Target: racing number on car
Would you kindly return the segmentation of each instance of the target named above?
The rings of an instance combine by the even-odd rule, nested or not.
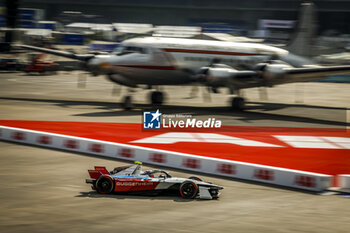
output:
[[[196,159],[186,158],[184,160],[183,158],[182,165],[185,167],[195,169],[199,169],[200,167],[200,161]]]
[[[160,163],[166,163],[166,156],[165,154],[157,153],[151,153],[149,157],[149,160],[153,162]]]
[[[133,158],[134,156],[134,150],[127,148],[120,148],[118,151],[118,155],[122,157],[129,158]]]
[[[218,164],[217,167],[217,171],[224,174],[236,174],[236,166],[231,164]]]
[[[26,138],[26,137],[25,133],[21,132],[15,132],[12,134],[12,138],[16,140],[25,140]]]
[[[274,171],[270,170],[262,169],[255,169],[254,172],[254,177],[258,179],[267,180],[274,180]]]

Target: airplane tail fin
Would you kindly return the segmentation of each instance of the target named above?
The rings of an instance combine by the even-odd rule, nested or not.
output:
[[[299,12],[299,19],[295,28],[295,31],[287,45],[287,50],[293,53],[293,54],[305,57],[312,57],[312,46],[314,42],[314,39],[316,31],[316,19],[315,8],[314,3],[308,2],[306,3],[302,3]]]

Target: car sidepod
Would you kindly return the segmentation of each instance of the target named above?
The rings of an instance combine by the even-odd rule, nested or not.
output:
[[[115,187],[114,191],[117,192],[130,192],[145,191],[149,191],[156,190],[156,189],[160,182],[156,180],[140,178],[138,177],[114,177],[115,185]]]

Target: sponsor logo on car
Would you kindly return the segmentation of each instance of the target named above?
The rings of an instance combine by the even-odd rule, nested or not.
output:
[[[116,182],[116,185],[119,186],[143,186],[154,185],[154,183],[152,182]]]

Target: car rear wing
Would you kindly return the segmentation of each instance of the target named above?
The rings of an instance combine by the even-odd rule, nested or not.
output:
[[[94,168],[95,170],[100,172],[105,175],[110,175],[110,173],[106,168],[106,167],[99,166],[95,166]]]
[[[97,179],[103,174],[101,172],[94,170],[88,170],[88,172],[90,176],[91,179]]]
[[[110,175],[110,173],[106,168],[106,167],[99,166],[95,166],[94,169],[95,170],[88,170],[88,174],[89,173],[91,179],[97,179],[102,175]]]

